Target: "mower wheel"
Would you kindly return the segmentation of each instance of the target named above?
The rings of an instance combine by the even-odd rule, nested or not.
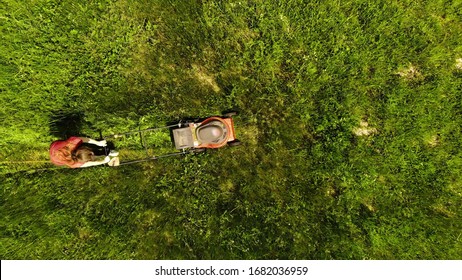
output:
[[[238,114],[236,111],[230,111],[232,112],[228,112],[224,114],[223,115],[223,116],[229,118],[234,116]]]
[[[193,149],[193,153],[202,153],[206,151],[206,148],[196,148],[198,149]]]
[[[235,140],[230,142],[229,141],[228,146],[233,147],[238,146],[242,144],[242,142],[238,140]]]

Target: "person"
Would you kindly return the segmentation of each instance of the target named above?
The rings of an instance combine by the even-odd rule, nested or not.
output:
[[[105,140],[98,141],[90,138],[73,136],[65,140],[54,141],[50,146],[50,160],[56,165],[65,165],[71,168],[80,168],[100,165],[108,163],[111,166],[117,166],[119,163],[118,156],[118,152],[111,150],[109,154],[106,155],[106,151],[107,141]],[[96,157],[101,155],[105,155],[104,160],[97,160]]]

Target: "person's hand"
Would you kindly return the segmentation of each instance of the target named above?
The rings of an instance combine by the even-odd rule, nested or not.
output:
[[[93,139],[87,138],[81,138],[84,139],[89,139],[87,140],[89,144],[97,145],[98,146],[103,147],[107,146],[107,141],[105,140],[98,141]],[[84,141],[85,143],[85,140]]]
[[[106,163],[107,163],[111,160],[109,156],[106,156],[103,162]]]
[[[99,141],[95,144],[101,147],[103,147],[107,146],[107,141],[106,140],[103,140]]]

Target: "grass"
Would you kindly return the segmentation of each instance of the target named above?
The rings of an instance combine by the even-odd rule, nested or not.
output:
[[[1,94],[0,169],[2,186],[0,210],[1,259],[461,259],[462,176],[461,131],[462,71],[459,66],[462,55],[462,1],[450,1],[226,1],[104,0],[96,1],[0,1],[0,90]],[[54,168],[47,162],[50,142],[76,133],[93,137],[163,125],[183,118],[216,115],[233,108],[241,112],[235,119],[236,133],[244,145],[238,148],[226,148],[201,154],[115,168],[100,167],[77,170]],[[145,156],[137,137],[114,141],[126,160]],[[153,153],[172,150],[167,134],[154,133],[148,138]]]

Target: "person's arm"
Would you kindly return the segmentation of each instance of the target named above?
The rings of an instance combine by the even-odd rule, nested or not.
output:
[[[86,143],[92,144],[103,147],[107,146],[107,141],[105,140],[98,141],[90,138],[84,137],[78,137],[85,143]]]
[[[108,156],[106,156],[104,160],[100,161],[91,161],[87,162],[80,166],[80,168],[89,167],[93,166],[102,165],[108,163],[110,161],[110,157]]]

